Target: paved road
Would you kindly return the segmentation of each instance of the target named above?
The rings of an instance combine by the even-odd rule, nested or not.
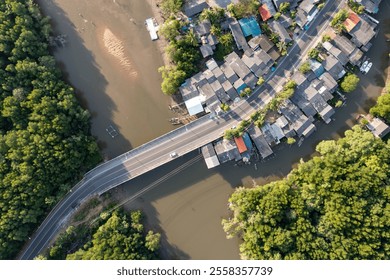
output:
[[[84,177],[50,213],[35,233],[19,257],[19,259],[32,259],[48,246],[50,242],[67,219],[74,212],[75,208],[92,195],[101,194],[121,184],[145,173],[172,160],[169,154],[175,151],[180,156],[192,151],[221,137],[226,129],[230,128],[242,120],[247,118],[256,110],[268,103],[282,84],[281,80],[299,63],[301,57],[305,54],[321,33],[329,24],[332,14],[336,12],[345,0],[337,1],[330,0],[311,24],[308,30],[304,32],[295,40],[295,44],[289,51],[289,55],[279,61],[278,68],[273,72],[264,85],[256,89],[248,99],[239,103],[229,112],[217,118],[211,119],[207,116],[171,132],[111,160],[99,166],[87,173]]]

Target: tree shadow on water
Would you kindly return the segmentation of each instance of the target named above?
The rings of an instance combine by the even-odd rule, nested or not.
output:
[[[62,72],[65,80],[75,89],[76,96],[82,107],[88,110],[91,115],[91,134],[96,137],[101,150],[106,157],[111,158],[131,149],[132,147],[129,141],[124,138],[120,133],[118,127],[113,120],[113,114],[118,110],[115,101],[107,94],[106,90],[108,83],[96,61],[96,57],[91,51],[86,48],[84,40],[81,35],[87,28],[91,30],[95,28],[94,24],[90,22],[84,28],[77,28],[68,15],[61,7],[52,1],[44,0],[38,0],[37,2],[43,14],[50,17],[54,35],[62,34],[66,35],[66,44],[62,47],[59,46],[52,49],[52,53],[55,57],[58,65]],[[111,134],[107,130],[111,126],[116,131]],[[115,137],[111,136],[115,133]]]

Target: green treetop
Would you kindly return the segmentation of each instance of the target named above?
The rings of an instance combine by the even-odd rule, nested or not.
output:
[[[320,154],[307,162],[302,162],[286,178],[266,185],[248,189],[242,188],[237,189],[229,200],[231,204],[230,208],[233,212],[233,218],[223,221],[223,227],[229,237],[237,235],[243,240],[240,249],[242,259],[294,259],[305,260],[328,259],[378,259],[387,260],[390,256],[390,204],[389,185],[390,143],[386,143],[356,125],[352,130],[347,131],[344,138],[321,142],[316,150]]]
[[[343,80],[340,85],[340,86],[343,91],[348,93],[354,91],[357,87],[358,84],[360,80],[355,74],[347,74],[343,79]]]

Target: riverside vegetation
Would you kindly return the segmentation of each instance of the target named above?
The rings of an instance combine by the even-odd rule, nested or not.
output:
[[[360,127],[356,126],[345,133],[345,137],[338,140],[323,141],[315,148],[319,155],[306,162],[302,162],[284,179],[250,189],[238,188],[229,200],[233,217],[222,222],[228,237],[239,236],[243,241],[240,247],[241,257],[247,259],[388,259],[390,255],[390,179],[388,170],[390,162],[390,142],[385,143]]]
[[[140,211],[133,211],[127,214],[121,210],[103,211],[97,221],[88,225],[84,224],[77,226],[71,226],[63,233],[59,237],[49,251],[47,256],[39,256],[38,259],[77,260],[137,260],[158,259],[158,252],[160,240],[160,234],[149,231],[145,234],[142,222],[142,215]]]
[[[79,106],[72,88],[63,81],[61,73],[57,67],[54,58],[49,54],[48,41],[51,30],[48,18],[42,16],[36,4],[30,0],[5,0],[0,2],[0,162],[0,260],[13,258],[37,226],[61,197],[78,181],[83,173],[94,166],[101,160],[95,140],[90,135],[90,114]]]

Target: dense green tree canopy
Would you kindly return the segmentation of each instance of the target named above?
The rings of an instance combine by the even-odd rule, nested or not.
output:
[[[170,38],[172,39],[166,49],[166,51],[173,63],[173,66],[167,67],[162,67],[158,70],[162,75],[163,83],[162,81],[161,88],[164,93],[170,95],[175,94],[178,90],[179,86],[189,77],[198,71],[198,63],[200,59],[200,52],[198,46],[198,42],[194,32],[192,30],[188,30],[185,34],[181,34],[180,38]],[[178,29],[177,31],[178,35],[180,33]],[[180,25],[175,24],[178,28]]]
[[[170,18],[166,20],[159,30],[160,34],[162,34],[166,39],[170,40],[174,40],[176,36],[180,35],[179,31],[181,27],[181,25],[180,21],[174,18]]]
[[[357,126],[346,132],[345,137],[338,140],[324,141],[317,146],[317,151],[320,155],[306,162],[302,162],[285,179],[252,189],[238,188],[230,199],[233,215],[232,219],[222,221],[228,236],[239,235],[243,240],[240,249],[242,258],[247,259],[390,259],[390,188],[389,184],[390,144],[376,138],[370,133]]]
[[[37,6],[32,1],[12,0],[0,1],[0,259],[6,259],[14,256],[37,225],[60,197],[78,180],[80,173],[96,164],[99,159],[97,146],[94,140],[89,134],[89,114],[79,106],[72,88],[62,81],[61,72],[56,68],[54,59],[49,53],[47,44],[50,28],[47,18],[42,17]]]
[[[160,234],[149,231],[145,236],[143,224],[141,222],[142,215],[140,211],[135,211],[131,212],[130,217],[126,214],[117,211],[107,215],[102,215],[103,219],[106,219],[102,225],[96,230],[91,241],[84,245],[84,247],[74,253],[67,256],[67,259],[74,260],[135,260],[156,259],[159,246]]]
[[[199,16],[200,20],[209,20],[213,26],[221,22],[225,17],[225,10],[226,9],[213,7],[214,8],[203,10],[201,14]]]
[[[181,9],[184,3],[184,1],[182,0],[161,0],[161,1],[160,5],[162,10],[165,15],[175,14],[179,12]]]
[[[163,66],[159,68],[159,71],[162,75],[163,80],[161,86],[161,88],[164,94],[171,95],[176,93],[181,84],[185,81],[186,75],[184,71],[176,69],[178,68],[176,67],[165,67]]]
[[[387,89],[387,93],[384,94],[378,98],[377,103],[377,104],[370,109],[370,113],[374,115],[375,116],[384,118],[389,124],[390,122],[390,86],[388,86]]]

